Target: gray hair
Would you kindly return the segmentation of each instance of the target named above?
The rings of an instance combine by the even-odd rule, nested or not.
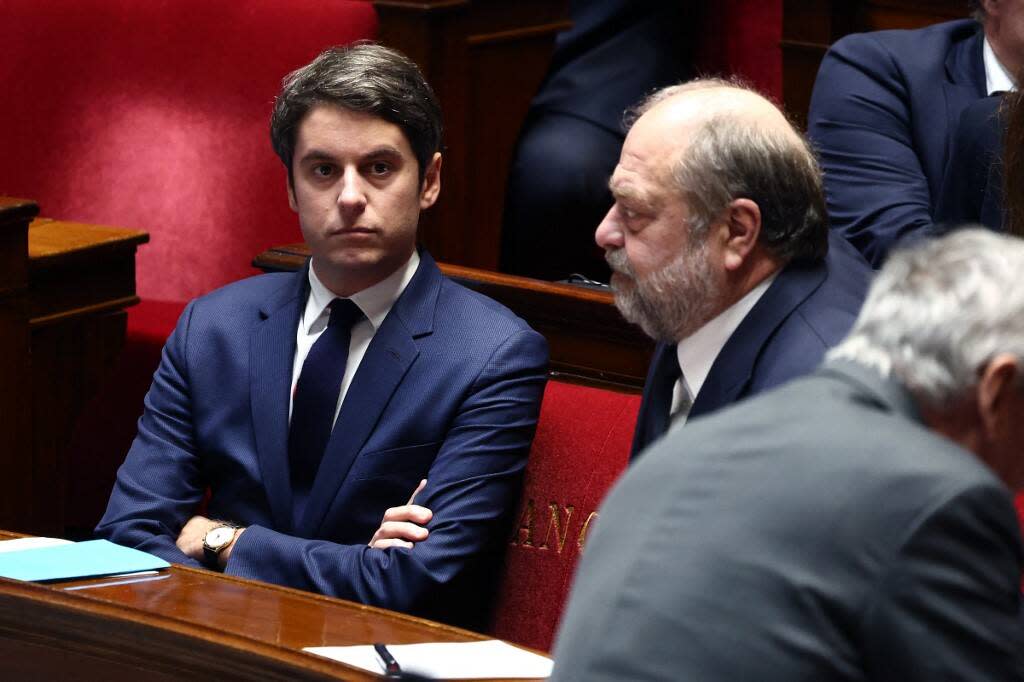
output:
[[[849,336],[829,353],[827,359],[848,359],[876,369],[884,376],[897,378],[920,401],[934,410],[949,407],[976,385],[980,371],[998,353],[1008,353],[1024,359],[1024,287],[1019,286],[1024,267],[1024,241],[976,227],[893,252],[876,276],[860,314]]]
[[[442,133],[441,110],[433,91],[415,64],[398,51],[365,41],[361,41],[348,46],[327,49],[309,64],[289,74],[284,78],[281,92],[276,99],[271,119],[270,134],[274,150],[287,168],[290,182],[298,127],[310,110],[318,104],[332,104],[353,111],[369,113],[398,126],[406,137],[419,164],[419,176],[421,181],[435,152],[440,150]]]
[[[828,250],[828,221],[820,167],[806,139],[790,124],[795,138],[783,130],[759,125],[736,112],[720,111],[711,115],[698,127],[684,153],[679,154],[672,167],[672,175],[691,209],[691,232],[698,236],[705,234],[715,218],[736,198],[747,198],[758,204],[762,217],[761,243],[782,260],[819,260]],[[702,90],[728,88],[758,93],[736,80],[699,79],[656,91],[626,115],[625,123],[628,128],[642,115],[659,103],[674,96]]]

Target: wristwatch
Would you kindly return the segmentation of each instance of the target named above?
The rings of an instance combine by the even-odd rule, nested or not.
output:
[[[223,550],[230,545],[234,538],[238,525],[222,521],[206,533],[203,539],[203,543],[204,557],[207,564],[213,567],[217,566],[218,557]]]

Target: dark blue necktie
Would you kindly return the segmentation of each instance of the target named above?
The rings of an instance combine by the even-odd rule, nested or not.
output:
[[[294,394],[289,435],[289,451],[291,479],[296,520],[300,518],[333,428],[342,379],[345,373],[352,326],[363,317],[363,312],[349,299],[334,299],[329,306],[331,311],[328,325],[311,348],[303,364]]]
[[[655,379],[654,389],[651,394],[653,411],[652,412],[652,437],[657,438],[666,433],[671,423],[671,408],[673,399],[674,387],[682,375],[677,356],[676,346],[670,346],[662,356],[658,373]]]

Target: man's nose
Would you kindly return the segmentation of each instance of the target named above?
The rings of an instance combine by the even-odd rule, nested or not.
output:
[[[618,218],[617,205],[613,205],[595,231],[595,240],[596,244],[606,250],[613,248],[619,248],[624,245],[623,232],[621,225]]]
[[[341,179],[341,185],[338,198],[338,205],[345,212],[358,214],[362,212],[366,205],[366,195],[363,181],[356,169],[346,169],[343,173]]]

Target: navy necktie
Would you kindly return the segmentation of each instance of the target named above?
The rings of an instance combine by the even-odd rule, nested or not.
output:
[[[303,364],[293,398],[289,438],[289,451],[291,478],[296,520],[300,518],[333,428],[340,390],[347,363],[352,326],[364,316],[355,303],[348,299],[334,299],[329,306],[331,311],[328,325],[313,345]]]
[[[675,384],[682,375],[677,356],[676,346],[670,346],[662,356],[650,395],[651,399],[651,437],[652,441],[665,434],[671,423],[671,409]]]

